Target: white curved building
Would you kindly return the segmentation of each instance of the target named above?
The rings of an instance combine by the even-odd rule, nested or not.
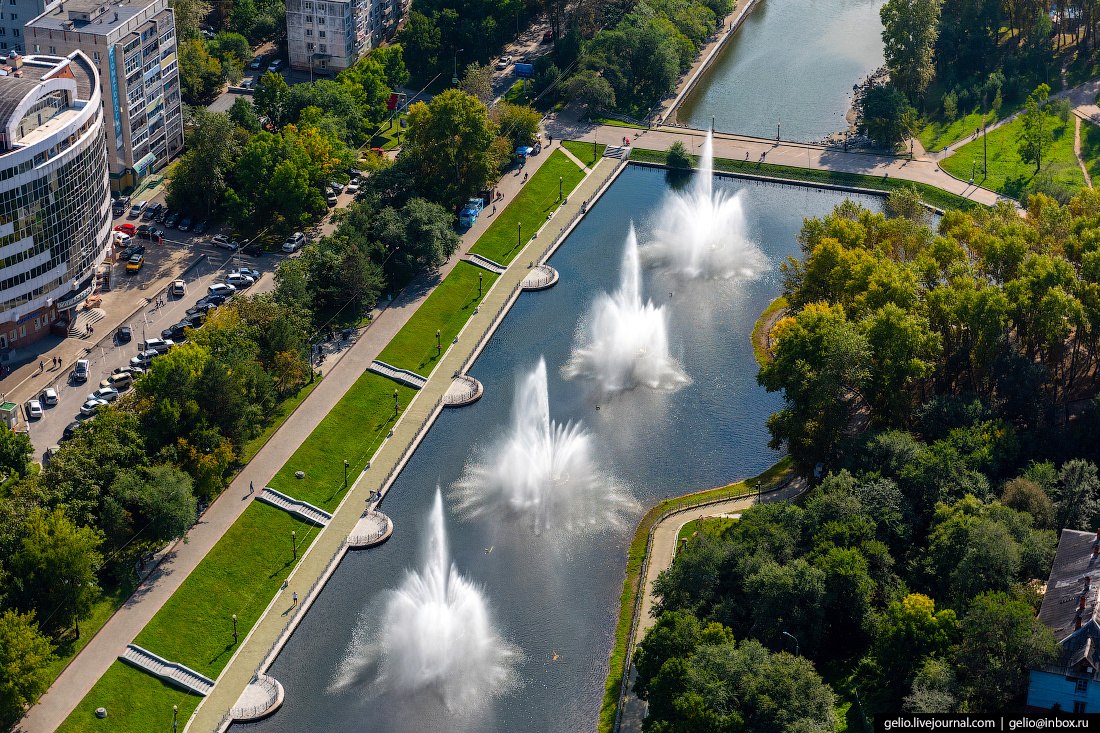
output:
[[[25,346],[49,332],[51,324],[60,319],[71,321],[76,307],[94,291],[96,269],[111,250],[110,188],[99,79],[94,64],[79,50],[66,57],[28,56],[8,75],[0,76],[0,350]]]

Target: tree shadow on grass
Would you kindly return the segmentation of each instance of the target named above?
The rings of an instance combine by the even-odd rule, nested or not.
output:
[[[286,573],[286,570],[296,564],[297,560],[293,559],[285,562],[281,567],[269,574],[269,579],[273,579]],[[299,549],[300,553],[303,548],[299,545]]]
[[[231,643],[226,645],[222,651],[209,660],[208,664],[211,665],[215,664],[219,659],[228,654],[234,649],[235,645]]]
[[[1002,187],[1002,192],[1011,197],[1017,199],[1025,192],[1028,186],[1034,178],[1034,175],[1024,175],[1022,174],[1006,179]]]

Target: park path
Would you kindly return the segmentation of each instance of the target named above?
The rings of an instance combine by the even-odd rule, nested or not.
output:
[[[530,271],[528,263],[539,262],[546,251],[564,238],[568,224],[574,222],[585,202],[590,201],[609,177],[618,169],[619,160],[602,157],[549,220],[538,237],[532,238],[490,289],[409,405],[404,407],[391,435],[371,458],[368,470],[361,472],[329,522],[306,551],[285,584],[250,631],[219,676],[211,694],[203,699],[184,730],[205,733],[222,729],[226,715],[254,675],[275,658],[271,651],[280,647],[324,585],[345,550],[345,543],[358,521],[373,491],[388,492],[391,479],[398,474],[442,408],[442,397],[453,383],[452,374],[464,372],[517,296],[520,284]],[[294,594],[301,600],[300,608],[293,607]],[[561,222],[558,233],[552,231]]]
[[[350,349],[346,350],[320,383],[204,513],[183,539],[173,544],[155,569],[68,666],[14,729],[16,733],[51,733],[61,724],[115,660],[159,610],[259,493],[250,495],[249,487],[264,487],[338,402],[443,278],[452,270],[492,222],[492,216],[484,216],[463,236],[460,247],[436,274],[415,279],[388,306],[376,311],[373,321]],[[521,176],[507,175],[497,185],[508,203],[524,185]],[[525,170],[532,174],[550,157],[548,151],[530,159]]]

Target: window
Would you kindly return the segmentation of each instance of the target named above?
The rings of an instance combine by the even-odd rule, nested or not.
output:
[[[1075,685],[1075,693],[1080,694],[1086,694],[1088,689],[1088,679],[1077,679]]]
[[[1086,713],[1086,703],[1083,701],[1074,701],[1073,706],[1073,713],[1078,715]]]
[[[305,2],[304,5],[304,9],[307,10],[313,10],[313,3],[311,2]]]
[[[322,30],[318,34],[320,38],[325,38],[326,36],[326,31]]]
[[[93,54],[93,60],[97,63],[99,63],[100,59],[100,55],[98,51],[94,51]]]
[[[312,36],[313,32],[312,29],[307,29],[309,28],[305,29],[305,36],[308,36],[306,37]]]
[[[307,51],[312,52],[315,50],[315,45],[311,42],[310,42],[306,44],[307,48]]]
[[[312,23],[313,21],[313,16],[309,15],[307,15],[305,19],[307,23]]]
[[[323,16],[319,16],[317,21],[319,25],[325,25],[325,17]]]
[[[326,44],[320,44],[319,49],[320,53],[325,53],[327,52],[327,48]]]
[[[13,28],[13,35],[16,37],[20,37],[21,33],[21,32],[19,28],[15,28],[14,30]]]

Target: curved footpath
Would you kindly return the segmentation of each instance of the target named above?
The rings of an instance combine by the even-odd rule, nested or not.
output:
[[[14,730],[18,733],[49,733],[57,729],[133,639],[140,632],[260,492],[249,495],[249,485],[264,487],[351,387],[439,283],[464,256],[494,219],[485,215],[463,236],[461,246],[435,276],[418,278],[385,308],[351,348],[345,351],[331,371],[276,432],[191,528],[183,541],[176,542],[158,566],[65,669],[42,698],[27,713]],[[523,186],[519,176],[503,176],[498,186],[509,202]],[[526,168],[532,175],[549,157],[549,149],[545,154],[531,158]],[[234,704],[243,684],[237,690],[226,709]]]

